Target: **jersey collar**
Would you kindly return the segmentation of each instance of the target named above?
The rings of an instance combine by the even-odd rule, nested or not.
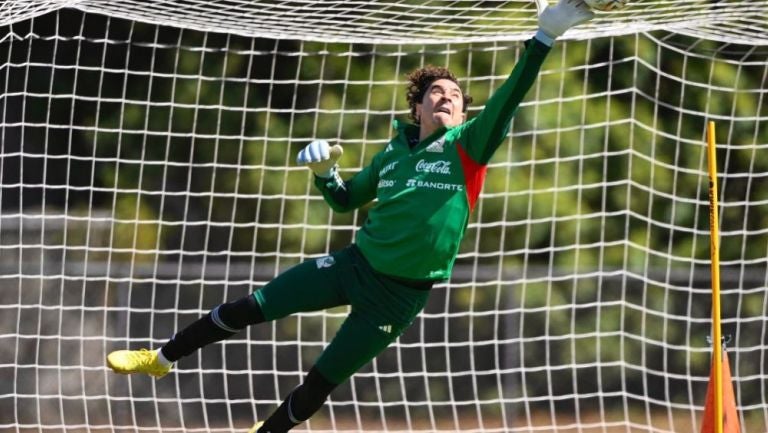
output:
[[[398,141],[403,145],[410,149],[409,143],[413,140],[417,141],[420,132],[419,125],[407,122],[404,122],[394,119],[392,123],[393,128],[398,131]],[[441,126],[435,131],[423,140],[415,145],[412,149],[416,149],[426,144],[428,144],[434,141],[439,137],[445,134],[451,127]]]

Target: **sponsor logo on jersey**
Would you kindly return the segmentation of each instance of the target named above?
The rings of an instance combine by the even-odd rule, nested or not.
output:
[[[425,148],[426,152],[439,153],[443,153],[444,151],[444,147],[445,139],[446,138],[442,137],[441,138],[432,143]]]
[[[450,161],[440,160],[432,162],[428,162],[424,159],[420,159],[417,164],[415,168],[416,172],[430,173],[445,174],[451,174],[451,170],[450,167],[451,163]]]
[[[377,186],[379,188],[386,188],[393,187],[395,184],[395,180],[381,179],[380,179]]]
[[[415,188],[422,188],[442,190],[451,191],[463,191],[463,185],[459,184],[455,184],[440,182],[424,181],[426,180],[415,179],[411,178],[406,183],[406,187]]]
[[[383,177],[385,174],[394,169],[397,165],[399,161],[395,161],[388,164],[380,170],[379,175],[379,177]]]
[[[393,328],[392,325],[386,324],[388,325],[380,325],[378,328],[382,331],[388,334],[392,333]]]
[[[318,269],[327,268],[332,267],[335,263],[335,259],[331,256],[324,256],[326,257],[321,257],[316,259],[316,264]]]
[[[389,143],[385,149],[385,152],[389,152],[393,150],[393,147],[391,143]]]

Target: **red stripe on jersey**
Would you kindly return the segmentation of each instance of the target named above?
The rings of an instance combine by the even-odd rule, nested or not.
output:
[[[460,142],[457,146],[465,179],[466,193],[469,204],[470,212],[474,210],[476,203],[478,199],[485,180],[487,170],[487,166],[474,161],[466,152]]]

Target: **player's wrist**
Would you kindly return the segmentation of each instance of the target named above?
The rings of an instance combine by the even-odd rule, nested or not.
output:
[[[338,164],[335,164],[326,170],[316,170],[318,171],[313,170],[314,175],[319,178],[325,180],[329,179],[334,178],[337,172],[338,168]]]
[[[550,47],[553,46],[555,41],[557,37],[549,34],[543,29],[539,28],[534,36],[538,41]]]

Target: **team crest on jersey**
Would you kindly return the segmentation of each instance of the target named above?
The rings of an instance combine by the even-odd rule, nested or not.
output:
[[[316,259],[316,264],[318,269],[327,268],[332,267],[335,263],[335,259],[331,256],[324,256],[326,257],[321,257]]]
[[[425,149],[427,152],[438,153],[443,153],[444,151],[444,147],[445,139],[446,138],[442,137],[441,138],[435,141],[426,147]]]

